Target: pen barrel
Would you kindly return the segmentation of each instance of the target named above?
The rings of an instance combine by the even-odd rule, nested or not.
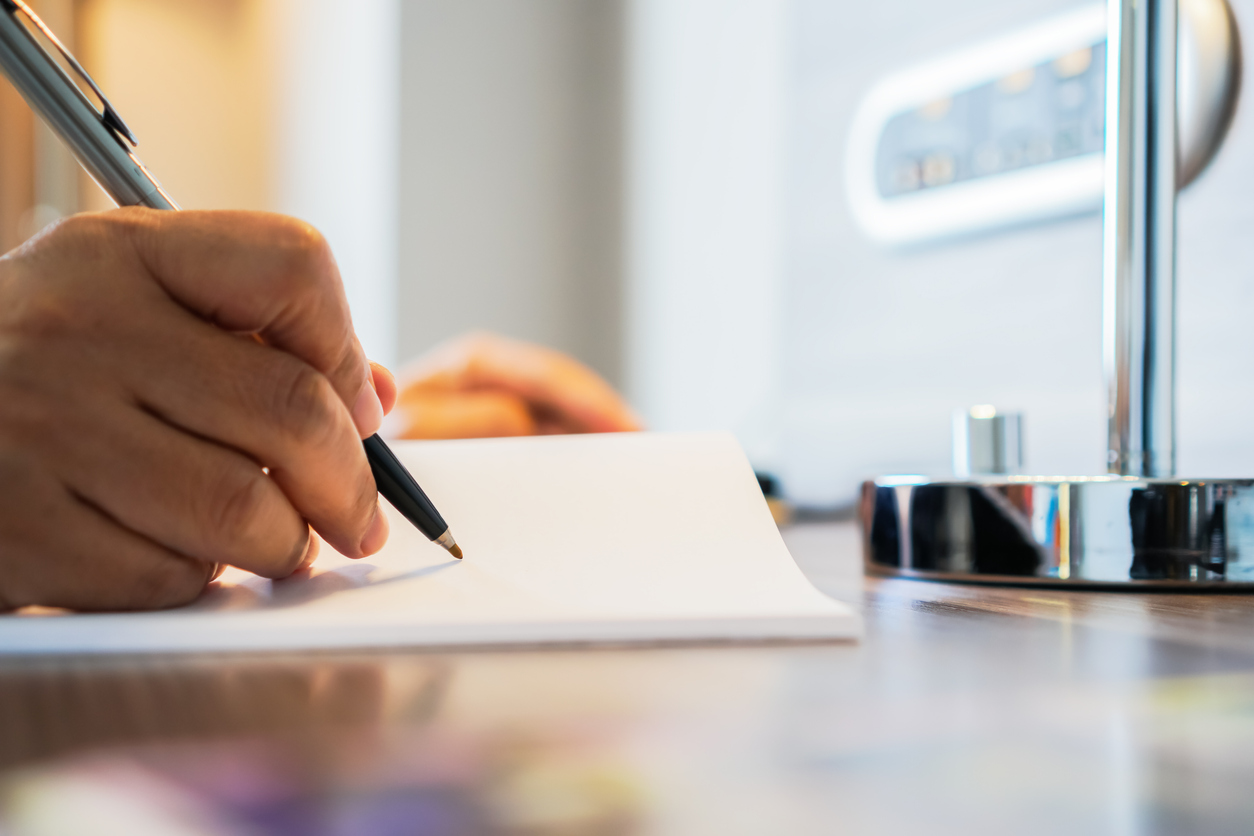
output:
[[[384,496],[393,507],[424,533],[430,540],[436,540],[449,529],[447,524],[413,477],[378,436],[374,435],[362,441],[379,493]]]
[[[103,123],[100,114],[78,87],[52,60],[12,11],[0,9],[0,69],[30,106],[73,151],[85,170],[119,206],[139,205],[157,209],[175,209],[179,208],[117,135]]]

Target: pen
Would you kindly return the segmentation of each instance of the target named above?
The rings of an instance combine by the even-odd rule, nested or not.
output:
[[[138,142],[87,72],[23,0],[0,0],[0,68],[28,103],[71,149],[78,161],[103,190],[120,206],[138,205],[161,210],[178,210],[178,206],[132,152]],[[366,439],[363,444],[379,493],[430,539],[459,559],[463,556],[446,522],[414,479],[377,434]],[[42,45],[31,31],[16,18],[18,13],[24,14],[40,34],[57,50],[66,63],[102,103],[99,110]]]

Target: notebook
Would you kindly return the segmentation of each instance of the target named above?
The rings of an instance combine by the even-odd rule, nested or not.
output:
[[[352,562],[325,546],[313,569],[276,582],[230,568],[197,602],[180,609],[149,613],[0,615],[0,654],[264,651],[311,649],[838,639],[856,638],[861,621],[851,609],[817,591],[798,569],[773,522],[746,457],[730,434],[628,434],[398,443],[392,447],[444,515],[466,556],[457,562],[388,507],[392,536],[379,555]]]

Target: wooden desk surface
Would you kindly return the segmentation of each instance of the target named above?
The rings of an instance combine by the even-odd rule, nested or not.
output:
[[[627,834],[989,833],[1042,834],[1242,833],[1254,831],[1254,597],[1060,592],[863,579],[853,524],[796,525],[785,533],[793,554],[818,586],[864,611],[867,636],[858,644],[121,660],[25,661],[0,664],[0,803],[12,834],[92,831],[92,815],[195,821],[197,828],[162,833],[343,834]]]

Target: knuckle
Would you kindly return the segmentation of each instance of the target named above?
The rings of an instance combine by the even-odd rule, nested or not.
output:
[[[351,330],[346,326],[343,333],[339,334],[337,338],[338,349],[335,357],[331,360],[330,371],[331,379],[340,383],[343,388],[345,405],[350,404],[363,385],[368,385],[368,364],[360,353],[356,340],[352,338]]]
[[[150,608],[155,609],[175,607],[189,603],[197,598],[209,582],[214,566],[189,558],[173,557],[158,562],[144,571],[136,575],[130,603],[134,608]]]
[[[352,502],[351,514],[363,534],[374,518],[379,501],[379,497],[377,485],[367,469],[362,472],[362,478],[358,480],[358,488]]]
[[[285,261],[284,277],[295,289],[315,284],[328,275],[330,266],[335,263],[328,240],[312,225],[293,219],[285,219],[275,236],[277,251],[281,252]]]
[[[341,431],[339,412],[343,411],[328,379],[312,367],[295,360],[282,364],[276,375],[277,379],[272,389],[275,399],[271,411],[286,436],[300,446],[329,444]]]
[[[221,475],[206,507],[207,515],[204,521],[208,532],[213,539],[224,541],[236,549],[241,544],[250,544],[256,542],[256,536],[265,523],[265,508],[269,488],[268,477],[258,468],[255,473],[243,469],[229,468]]]
[[[279,577],[287,576],[298,567],[303,557],[308,529],[300,519],[290,520],[276,501],[277,487],[260,469],[233,469],[222,476],[210,508],[210,516],[205,520],[217,559],[229,559],[232,563],[244,559],[258,570]],[[290,538],[280,533],[290,526],[293,530]],[[212,574],[212,564],[205,563],[208,572]],[[204,584],[212,579],[207,575]]]

